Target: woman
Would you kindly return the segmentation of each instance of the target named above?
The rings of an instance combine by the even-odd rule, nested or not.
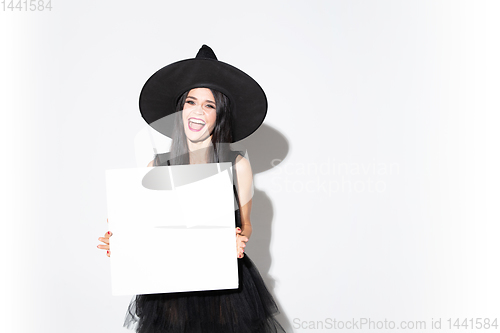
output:
[[[172,138],[172,145],[169,153],[156,155],[148,166],[233,162],[234,192],[238,208],[235,212],[236,228],[236,253],[238,259],[239,289],[228,290],[138,295],[130,304],[124,326],[130,327],[137,322],[137,332],[218,332],[285,332],[274,318],[278,308],[267,290],[257,269],[249,257],[244,255],[244,250],[252,232],[250,218],[252,190],[252,173],[249,161],[241,153],[229,150],[229,143],[238,141],[254,132],[262,123],[267,111],[267,100],[260,86],[249,76],[230,65],[218,61],[209,46],[203,45],[196,57],[169,65],[156,72],[146,83],[141,93],[140,108],[144,119],[155,129]],[[104,237],[98,239],[106,244],[97,247],[106,250],[109,257],[109,237],[113,234],[109,232]]]

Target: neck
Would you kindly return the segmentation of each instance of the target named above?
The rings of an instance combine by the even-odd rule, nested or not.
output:
[[[213,146],[211,140],[211,136],[206,140],[199,142],[193,142],[189,140],[187,141],[188,145],[190,164],[197,164],[208,163],[208,154],[212,152]]]

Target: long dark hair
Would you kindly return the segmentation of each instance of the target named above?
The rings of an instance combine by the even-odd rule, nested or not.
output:
[[[208,154],[208,163],[212,163],[225,162],[229,161],[229,145],[232,141],[232,120],[230,100],[226,95],[214,89],[210,89],[214,97],[216,106],[216,123],[212,133],[212,145],[209,149]],[[187,142],[187,138],[184,129],[182,117],[182,112],[188,94],[190,90],[188,90],[179,97],[174,118],[175,121],[170,152],[170,165],[190,164],[188,147]],[[158,165],[158,156],[155,156],[155,160],[154,165]]]

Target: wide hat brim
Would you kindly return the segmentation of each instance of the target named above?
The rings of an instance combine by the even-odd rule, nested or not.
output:
[[[233,66],[215,59],[193,58],[173,63],[162,68],[152,75],[143,86],[139,100],[139,107],[143,118],[155,129],[168,137],[172,137],[174,121],[162,121],[162,119],[169,119],[173,117],[165,117],[171,115],[175,112],[178,99],[185,92],[194,88],[208,88],[218,90],[227,96],[230,100],[232,112],[232,142],[240,141],[255,132],[263,122],[267,112],[267,99],[263,90],[257,82],[247,74]]]

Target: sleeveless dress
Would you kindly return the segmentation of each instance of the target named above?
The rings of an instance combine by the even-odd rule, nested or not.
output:
[[[130,302],[123,327],[131,328],[136,327],[136,333],[202,333],[265,333],[286,332],[274,317],[279,311],[273,298],[267,289],[261,276],[251,259],[245,254],[238,262],[239,289],[204,291],[138,295]],[[234,165],[237,155],[244,155],[238,151],[231,151],[230,156],[233,166],[233,188],[238,208],[240,208],[236,185],[236,172]],[[157,165],[170,165],[168,158],[169,153],[157,155],[158,159]],[[241,227],[240,209],[236,209],[235,214],[235,227]],[[202,254],[198,260],[203,260]]]

